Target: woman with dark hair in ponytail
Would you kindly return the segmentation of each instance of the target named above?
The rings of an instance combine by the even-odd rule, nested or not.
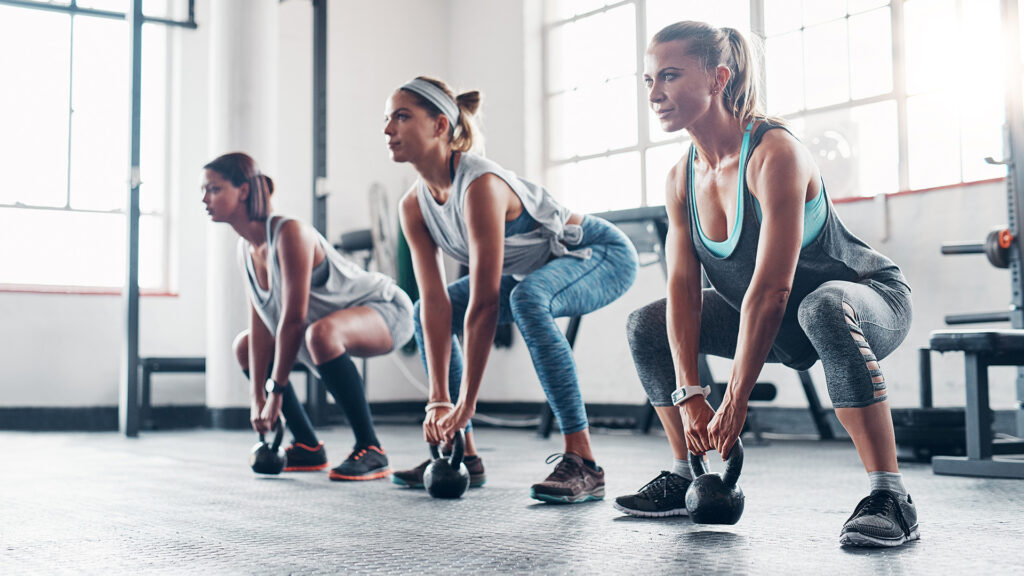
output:
[[[254,429],[263,434],[273,429],[282,413],[294,440],[287,450],[286,471],[317,471],[328,467],[327,455],[288,379],[294,363],[299,361],[323,381],[353,428],[356,443],[345,461],[329,472],[331,480],[369,480],[387,477],[391,471],[387,458],[376,435],[360,376],[351,358],[385,355],[412,338],[412,302],[386,275],[367,272],[342,257],[324,237],[307,224],[272,212],[273,181],[259,170],[254,160],[243,152],[223,155],[204,166],[203,201],[212,221],[228,223],[240,236],[237,253],[250,301],[249,328],[236,338],[233,351],[251,383],[251,420]]]
[[[898,470],[892,420],[879,361],[896,349],[906,336],[911,322],[910,289],[898,266],[850,233],[836,215],[810,151],[777,120],[767,117],[759,108],[758,69],[747,41],[737,30],[681,21],[656,33],[646,53],[644,78],[651,108],[667,132],[686,130],[693,141],[688,153],[668,173],[665,203],[670,221],[667,251],[669,267],[667,298],[633,312],[626,327],[638,374],[665,429],[675,458],[673,465],[635,494],[616,498],[615,507],[631,515],[654,517],[687,514],[684,495],[691,479],[686,457],[714,450],[727,457],[744,427],[749,395],[765,362],[776,362],[804,371],[821,359],[835,413],[852,438],[870,479],[870,494],[860,502],[839,533],[842,545],[896,546],[919,537],[915,508]],[[697,366],[699,352],[734,359],[725,396],[716,413],[706,401]],[[702,290],[702,266],[712,286]]]
[[[560,460],[546,480],[532,486],[531,497],[546,502],[574,503],[604,498],[604,472],[596,463],[590,444],[588,424],[571,348],[553,319],[585,314],[611,303],[633,285],[638,259],[630,240],[620,231],[600,218],[578,215],[559,205],[546,190],[472,152],[479,139],[472,122],[481,100],[478,91],[456,95],[442,82],[421,76],[401,86],[387,100],[384,131],[393,161],[411,163],[420,177],[400,202],[401,223],[410,247],[421,300],[415,306],[415,332],[431,387],[423,426],[425,439],[435,445],[450,441],[457,430],[467,428],[475,411],[484,370],[498,324],[515,323],[528,347],[536,372],[564,436],[565,452],[548,461]],[[442,251],[469,268],[469,276],[445,286]],[[477,458],[472,433],[467,433],[466,452],[473,485],[484,482],[483,463]],[[394,474],[393,482],[421,487],[424,463],[414,469]],[[455,333],[463,333],[464,356]]]

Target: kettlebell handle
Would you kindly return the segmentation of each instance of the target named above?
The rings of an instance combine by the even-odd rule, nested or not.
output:
[[[284,427],[280,419],[278,419],[275,424],[276,434],[271,448],[275,453],[282,444],[284,435]],[[266,444],[265,434],[260,431],[259,436],[260,442]]]
[[[726,459],[725,466],[725,470],[722,477],[725,485],[731,487],[736,485],[742,468],[743,460],[743,446],[741,441],[738,437]],[[693,453],[689,453],[688,459],[693,479],[708,473],[702,456]]]
[[[463,460],[465,451],[465,436],[463,430],[459,429],[455,434],[453,440],[453,452],[450,458],[450,464],[454,469],[458,469]],[[437,445],[430,444],[429,447],[431,455],[434,460],[441,458]]]

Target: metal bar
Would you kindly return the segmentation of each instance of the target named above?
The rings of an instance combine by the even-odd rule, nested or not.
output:
[[[808,371],[797,371],[803,388],[808,401],[810,414],[819,433],[820,439],[833,439],[834,435],[828,421],[825,416],[813,383],[813,379]]]
[[[949,325],[982,323],[995,322],[1004,322],[1012,320],[1010,312],[986,312],[984,313],[975,313],[953,314],[946,315],[944,319],[945,323]]]
[[[983,254],[985,251],[985,245],[981,243],[965,242],[961,242],[959,243],[946,243],[941,246],[941,254],[946,255],[975,254]]]
[[[325,237],[327,225],[326,219],[327,199],[319,188],[319,184],[327,173],[327,19],[327,0],[313,0],[313,168],[313,190],[312,217],[314,227]]]
[[[132,0],[132,18],[129,22],[131,57],[131,133],[129,183],[129,191],[126,214],[127,226],[127,268],[123,296],[125,331],[124,336],[119,413],[119,429],[126,437],[137,437],[139,425],[138,381],[139,377],[139,287],[138,283],[139,263],[139,228],[140,208],[139,189],[140,185],[141,97],[142,19],[142,0]]]
[[[919,348],[919,384],[920,402],[922,408],[929,408],[933,407],[931,368],[931,350],[928,348]]]
[[[970,352],[965,352],[966,408],[965,414],[966,420],[966,441],[967,459],[972,460],[987,460],[992,458],[991,419],[989,400],[987,362],[978,353]]]
[[[1010,161],[1007,174],[1008,228],[1015,238],[1021,238],[1021,224],[1024,220],[1024,183],[1018,168],[1024,167],[1024,96],[1020,81],[1006,81],[1005,86],[1005,100],[1007,157]],[[1018,0],[1001,0],[1003,53],[1006,78],[1020,78],[1022,67],[1019,10]],[[1024,242],[1017,241],[1010,246],[1011,300],[1011,326],[1024,329]],[[1024,437],[1024,368],[1018,366],[1017,377],[1017,392],[1018,408],[1016,416],[1017,434]]]

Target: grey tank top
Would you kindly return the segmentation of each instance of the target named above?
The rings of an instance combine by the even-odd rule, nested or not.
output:
[[[391,301],[398,290],[397,285],[388,277],[379,273],[369,272],[343,257],[319,232],[314,231],[318,242],[324,250],[325,259],[313,269],[306,320],[306,326],[338,310],[362,305],[368,302]],[[282,274],[277,252],[279,232],[283,224],[292,218],[273,215],[267,218],[267,263],[268,289],[263,289],[259,284],[250,252],[250,244],[244,239],[240,239],[237,246],[239,264],[247,279],[246,286],[250,301],[265,325],[273,335],[276,331],[282,315]],[[297,359],[316,373],[316,369],[303,337]]]
[[[540,268],[553,257],[570,256],[585,259],[591,256],[590,247],[572,251],[568,248],[582,242],[582,228],[577,225],[566,225],[572,211],[557,203],[546,189],[521,178],[490,160],[470,153],[463,153],[454,174],[450,198],[443,204],[438,204],[421,178],[416,183],[418,203],[430,235],[441,250],[462,264],[469,266],[468,234],[464,214],[464,205],[467,188],[477,179],[486,174],[495,174],[507,184],[522,202],[524,209],[539,225],[531,230],[506,236],[504,246],[503,272],[520,278]]]
[[[825,282],[837,280],[859,283],[877,282],[885,285],[902,284],[909,294],[909,288],[901,271],[893,261],[871,248],[847,229],[837,215],[832,204],[828,201],[826,221],[818,237],[800,251],[791,292],[783,320],[773,350],[783,363],[797,369],[808,369],[818,357],[797,320],[798,307],[805,297]],[[685,208],[689,219],[691,240],[696,254],[712,286],[735,310],[740,310],[743,298],[752,279],[759,240],[760,224],[753,205],[754,199],[747,185],[743,182],[742,201],[745,207],[740,229],[733,232],[741,235],[731,254],[723,258],[712,253],[701,240],[694,217],[693,184],[688,178]],[[781,126],[763,122],[757,128],[751,138],[747,157],[739,160],[745,165],[766,132],[772,129],[786,129]]]

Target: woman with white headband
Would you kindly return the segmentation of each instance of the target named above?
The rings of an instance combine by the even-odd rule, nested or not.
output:
[[[600,218],[579,215],[558,204],[544,188],[522,179],[492,161],[472,152],[480,141],[472,119],[480,104],[480,92],[472,91],[456,96],[443,82],[421,76],[401,86],[387,99],[384,132],[393,161],[411,163],[420,176],[399,203],[402,226],[410,247],[421,300],[415,304],[415,334],[431,385],[424,424],[424,438],[433,445],[449,442],[457,430],[468,427],[475,410],[483,375],[497,326],[514,322],[523,336],[538,377],[564,436],[565,449],[549,478],[531,487],[531,497],[545,502],[572,503],[604,498],[604,471],[596,464],[590,443],[588,423],[571,348],[553,319],[587,314],[614,301],[631,286],[636,276],[637,254],[624,233]],[[445,287],[442,252],[469,268],[469,275]],[[476,454],[472,433],[467,432],[466,455],[474,486],[484,482],[483,466]],[[421,487],[424,464],[411,470],[393,474],[397,484]],[[452,334],[463,332],[465,354]]]

